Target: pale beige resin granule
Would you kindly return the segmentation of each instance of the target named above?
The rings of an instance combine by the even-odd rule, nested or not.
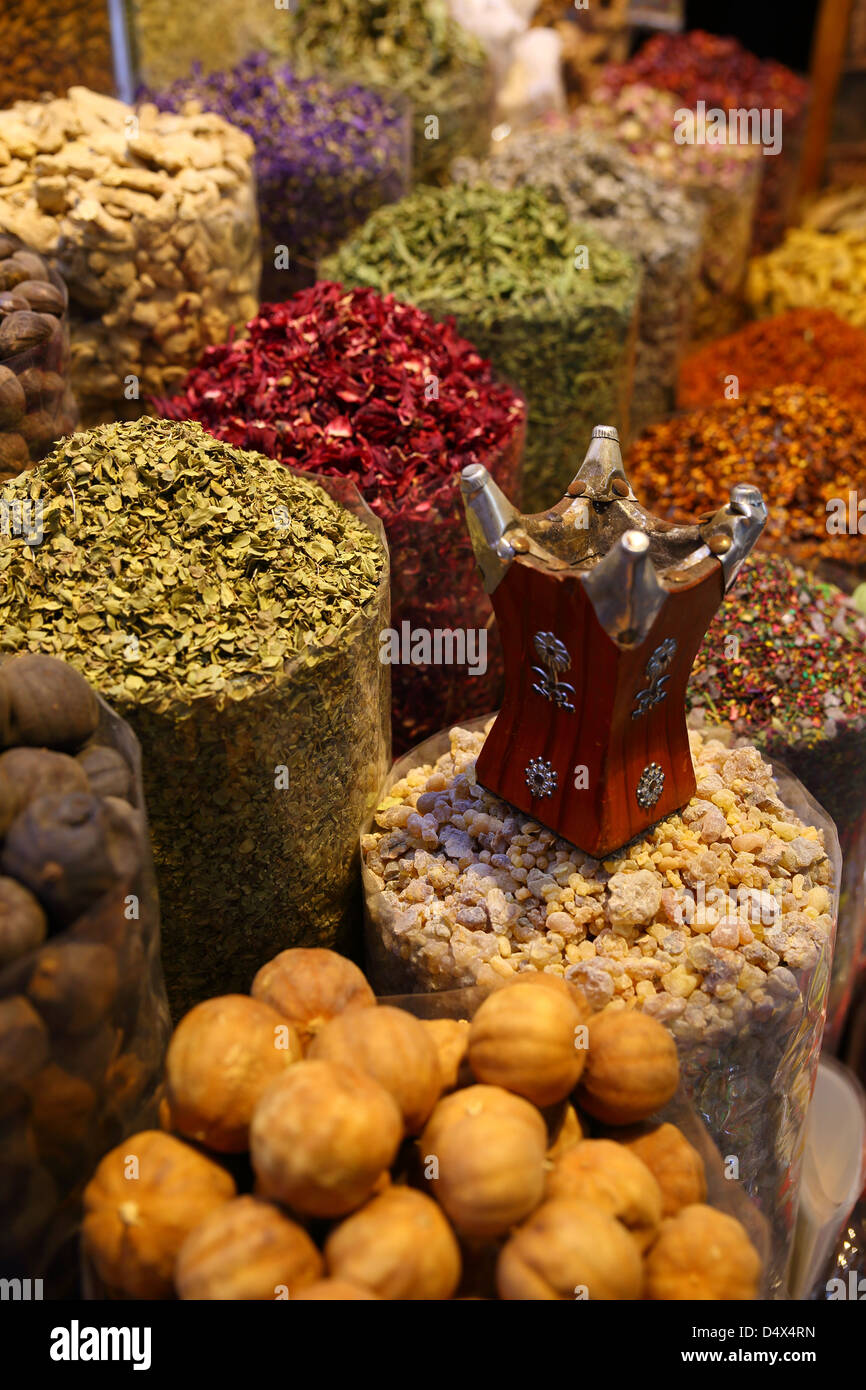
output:
[[[688,806],[606,861],[594,860],[477,786],[473,769],[485,734],[457,728],[450,731],[451,752],[397,782],[375,816],[375,829],[362,840],[365,866],[380,894],[368,902],[384,947],[403,963],[416,989],[494,984],[523,970],[544,970],[579,982],[595,1007],[640,1007],[672,1026],[674,1033],[711,1039],[769,1020],[800,994],[797,976],[812,969],[832,930],[831,899],[832,868],[819,831],[782,804],[769,766],[754,747],[731,749],[720,741],[690,734],[698,790]]]

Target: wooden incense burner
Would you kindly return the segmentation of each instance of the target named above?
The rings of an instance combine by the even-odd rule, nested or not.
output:
[[[505,658],[505,694],[502,707],[477,761],[476,776],[483,786],[594,857],[603,858],[686,804],[696,790],[685,715],[685,692],[695,655],[712,618],[766,522],[767,510],[757,487],[735,485],[727,505],[693,525],[679,526],[651,516],[637,501],[623,469],[617,431],[610,426],[596,426],[582,466],[561,501],[544,514],[520,515],[480,464],[463,469],[461,485],[474,552],[497,617]]]

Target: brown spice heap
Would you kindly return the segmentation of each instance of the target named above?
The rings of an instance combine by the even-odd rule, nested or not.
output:
[[[803,564],[831,560],[852,577],[866,576],[866,549],[859,535],[832,529],[840,502],[847,511],[852,494],[862,487],[863,460],[866,455],[866,417],[818,386],[782,386],[752,394],[743,400],[680,416],[651,427],[633,443],[625,464],[639,499],[657,514],[680,521],[717,507],[719,501],[736,482],[751,482],[762,489],[769,507],[769,520],[760,543],[766,549],[780,549],[794,561]]]
[[[731,388],[730,378],[735,375],[737,396],[786,384],[822,387],[857,410],[866,413],[866,332],[845,322],[829,309],[797,309],[752,323],[689,356],[681,366],[678,394],[678,407],[687,410],[716,405],[732,398],[725,393]]]

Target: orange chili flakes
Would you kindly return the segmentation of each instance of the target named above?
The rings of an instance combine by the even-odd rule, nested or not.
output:
[[[779,550],[795,562],[810,566],[830,561],[844,573],[847,586],[866,576],[866,417],[820,387],[780,386],[708,409],[677,416],[649,428],[632,445],[625,464],[636,493],[656,514],[679,521],[716,509],[736,482],[754,483],[762,490],[770,518],[760,541],[763,548]]]
[[[754,322],[736,332],[715,341],[688,357],[681,366],[677,398],[679,407],[687,410],[724,403],[736,404],[735,390],[740,398],[750,392],[787,384],[824,387],[851,407],[866,414],[866,332],[846,322],[831,311],[803,308]]]

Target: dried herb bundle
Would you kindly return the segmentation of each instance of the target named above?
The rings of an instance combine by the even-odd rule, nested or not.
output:
[[[33,548],[10,536],[0,546],[2,650],[24,649],[63,655],[128,719],[142,742],[147,793],[165,921],[165,959],[172,1004],[184,1008],[212,987],[241,988],[273,947],[344,940],[351,924],[357,830],[386,765],[387,672],[378,661],[378,633],[387,623],[387,559],[382,541],[366,522],[341,506],[316,484],[259,455],[241,452],[212,438],[196,424],[147,420],[106,426],[66,439],[34,472],[5,485],[3,497],[40,502],[44,541]]]

